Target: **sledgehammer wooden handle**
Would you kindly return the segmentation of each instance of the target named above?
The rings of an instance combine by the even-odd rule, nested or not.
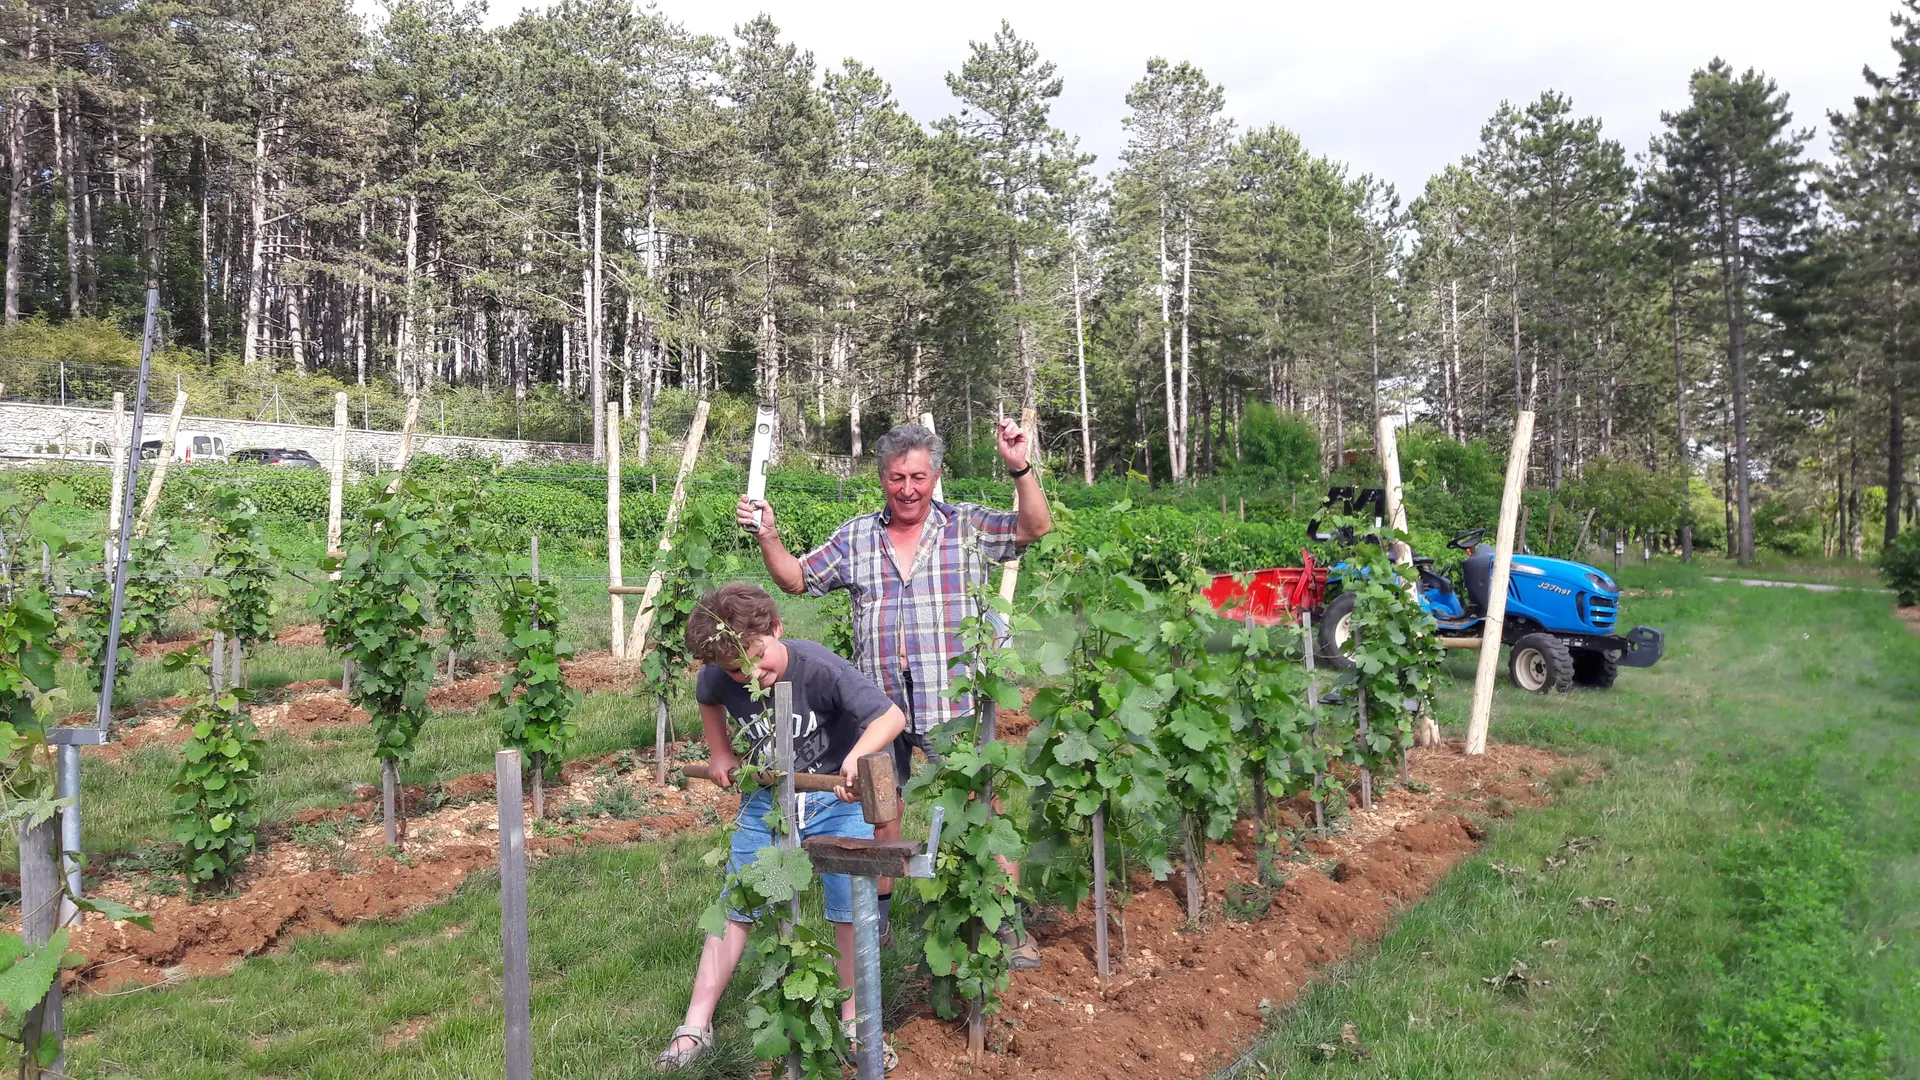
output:
[[[883,751],[859,759],[859,778],[854,790],[862,805],[864,818],[870,823],[879,824],[894,820],[899,816],[898,788],[895,780],[894,761],[892,753]],[[818,792],[834,792],[841,784],[841,777],[836,774],[794,773],[794,786],[797,791]],[[704,764],[682,765],[682,771],[687,777],[711,781],[711,766]],[[764,770],[761,775],[769,781],[778,782],[782,777],[777,770]]]

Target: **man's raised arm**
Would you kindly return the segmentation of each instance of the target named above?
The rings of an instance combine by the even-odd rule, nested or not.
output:
[[[754,513],[757,508],[761,514],[757,539],[766,567],[775,584],[784,592],[797,595],[805,590],[804,576],[798,559],[784,547],[777,530],[775,513],[770,504],[763,502],[757,507],[743,495],[737,504],[736,521],[743,529],[754,525]]]
[[[1051,529],[1050,507],[1030,463],[1030,448],[1026,433],[1010,416],[1001,420],[998,432],[998,449],[1009,472],[1013,474],[1018,506],[1016,542],[1023,547],[1046,535]]]

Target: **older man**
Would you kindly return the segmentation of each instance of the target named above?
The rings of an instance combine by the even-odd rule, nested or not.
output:
[[[757,538],[773,581],[787,593],[821,595],[838,588],[851,592],[855,666],[874,680],[905,713],[908,726],[895,747],[904,767],[914,745],[926,749],[928,733],[947,721],[973,711],[972,701],[949,699],[949,660],[960,651],[960,623],[977,608],[967,589],[987,583],[989,564],[1010,561],[1051,528],[1050,511],[1030,465],[1027,434],[1011,419],[1002,419],[997,434],[998,450],[1016,484],[1018,513],[936,501],[932,494],[941,477],[943,443],[932,431],[918,424],[900,424],[880,439],[875,449],[886,506],[843,523],[826,542],[798,559],[782,544],[774,508],[741,499],[736,513],[740,525],[750,528],[756,508],[762,512]],[[1015,967],[1037,967],[1040,958],[1030,941],[1021,941],[1015,955]]]

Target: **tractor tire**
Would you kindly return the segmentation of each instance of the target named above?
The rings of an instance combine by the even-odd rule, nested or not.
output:
[[[1338,670],[1349,670],[1354,664],[1345,651],[1351,638],[1351,618],[1357,602],[1357,594],[1344,591],[1327,604],[1319,616],[1316,631],[1320,664]]]
[[[1610,689],[1616,681],[1618,670],[1618,662],[1604,651],[1583,649],[1573,651],[1574,679],[1576,683],[1598,689]]]
[[[1574,676],[1574,663],[1572,653],[1562,639],[1550,634],[1537,632],[1524,635],[1511,645],[1509,660],[1510,679],[1517,688],[1538,693],[1553,691],[1564,693],[1571,689]]]

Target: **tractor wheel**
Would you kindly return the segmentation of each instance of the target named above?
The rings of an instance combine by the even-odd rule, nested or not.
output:
[[[1516,641],[1511,647],[1509,662],[1510,677],[1514,685],[1524,690],[1540,693],[1551,691],[1566,692],[1570,689],[1574,675],[1574,663],[1570,650],[1560,638],[1544,633],[1529,633]]]
[[[1583,649],[1572,651],[1575,683],[1600,689],[1609,689],[1615,684],[1618,671],[1618,662],[1604,651]]]
[[[1357,594],[1350,592],[1343,592],[1326,605],[1319,617],[1317,632],[1320,662],[1331,669],[1346,670],[1354,665],[1345,652],[1352,636],[1351,620],[1357,601]]]

